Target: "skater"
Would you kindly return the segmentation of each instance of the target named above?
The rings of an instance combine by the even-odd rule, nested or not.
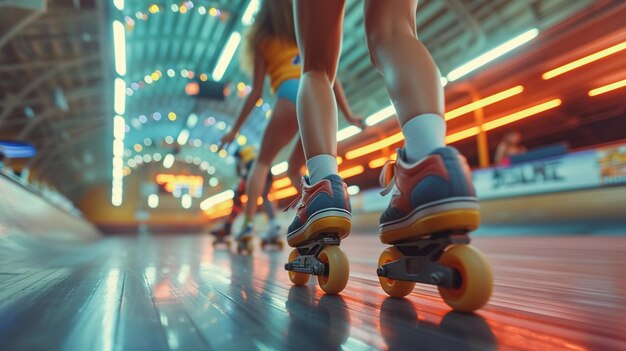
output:
[[[521,144],[522,137],[520,132],[514,131],[506,134],[502,140],[497,147],[494,159],[495,164],[501,166],[509,166],[511,163],[511,156],[522,154],[526,152],[525,146]]]
[[[438,234],[453,231],[466,233],[477,228],[479,223],[478,205],[466,160],[454,148],[445,146],[444,94],[440,82],[440,73],[427,49],[417,38],[416,29],[417,0],[364,0],[364,19],[367,43],[372,63],[382,75],[405,139],[405,146],[398,151],[398,157],[394,167],[384,166],[382,178],[390,180],[385,193],[393,190],[389,208],[381,215],[379,230],[382,243],[392,245],[431,236],[439,238]],[[299,285],[308,279],[305,273],[317,274],[321,289],[336,294],[346,286],[348,274],[347,260],[338,246],[339,241],[348,236],[351,228],[351,208],[345,184],[338,174],[336,133],[337,115],[332,86],[335,80],[341,45],[345,0],[295,0],[296,31],[303,69],[297,101],[298,120],[309,173],[303,182],[301,204],[298,208],[296,217],[288,229],[288,244],[299,249],[293,251],[286,266],[293,282]],[[446,302],[456,309],[467,311],[479,308],[486,303],[491,291],[491,271],[483,256],[466,245],[458,245],[446,251],[434,267],[433,275],[424,273],[434,282],[441,281],[439,288]],[[386,292],[397,297],[408,295],[415,284],[402,269],[404,264],[379,267],[380,282]],[[379,266],[400,260],[405,252],[393,245],[380,256]],[[453,276],[455,272],[441,265],[454,266],[460,274],[460,280]],[[437,257],[448,245],[442,244],[440,250],[427,257]],[[476,267],[464,267],[470,258]],[[446,243],[447,234],[435,244]]]
[[[250,173],[250,170],[255,158],[255,150],[253,146],[248,145],[240,148],[235,152],[236,166],[236,172],[240,179],[237,186],[234,190],[233,205],[231,212],[226,218],[222,228],[210,232],[216,237],[214,245],[224,243],[229,245],[229,238],[231,234],[232,224],[241,212],[243,203],[242,198],[245,193],[247,180]],[[273,178],[269,171],[266,178],[266,185],[262,192],[263,206],[264,210],[268,217],[270,224],[270,228],[276,227],[275,210],[273,205],[268,197]]]
[[[252,239],[253,227],[252,222],[257,209],[256,202],[266,184],[265,175],[269,170],[272,162],[282,148],[291,142],[299,134],[296,113],[296,100],[301,72],[300,59],[295,37],[293,17],[293,5],[291,0],[266,0],[262,4],[254,23],[246,37],[243,61],[244,65],[252,66],[253,86],[231,130],[221,139],[221,147],[225,147],[234,140],[239,130],[262,95],[264,85],[265,75],[269,76],[272,90],[276,98],[270,119],[262,140],[259,155],[253,166],[246,189],[249,201],[245,208],[245,224],[235,237],[239,242],[247,242]],[[295,187],[299,184],[301,175],[300,165],[304,166],[304,158],[300,142],[297,142],[289,160],[289,175]],[[362,118],[354,116],[347,102],[341,85],[338,81],[333,87],[337,100],[347,121],[355,125],[363,126]],[[272,235],[278,235],[277,231],[270,231]],[[272,240],[275,238],[268,237],[263,240]]]

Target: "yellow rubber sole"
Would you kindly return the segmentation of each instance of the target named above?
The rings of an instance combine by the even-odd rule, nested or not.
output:
[[[321,234],[336,233],[340,239],[343,239],[349,235],[351,228],[351,221],[347,218],[335,216],[331,216],[318,219],[309,225],[309,227],[302,234],[292,238],[288,238],[288,243],[290,247],[295,247],[305,242],[316,240]]]
[[[465,209],[463,210],[455,210],[447,211],[427,216],[405,227],[380,233],[380,240],[382,243],[389,244],[408,239],[425,236],[440,232],[451,231],[472,231],[478,228],[480,223],[480,214],[478,210],[472,209]]]

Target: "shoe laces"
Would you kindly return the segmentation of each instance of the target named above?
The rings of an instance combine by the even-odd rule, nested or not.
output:
[[[284,214],[286,212],[293,207],[294,207],[300,203],[301,203],[303,197],[302,196],[300,192],[283,210]],[[303,180],[301,182],[300,188],[302,188],[304,183],[304,177]]]
[[[393,188],[395,184],[395,168],[396,162],[393,160],[388,160],[384,165],[379,176],[379,182],[383,190],[379,193],[384,196],[388,194]]]
[[[301,196],[296,196],[283,210],[283,212],[287,212],[290,208],[295,207],[301,200]]]

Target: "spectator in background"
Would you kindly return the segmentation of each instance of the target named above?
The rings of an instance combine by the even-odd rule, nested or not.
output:
[[[521,144],[521,140],[522,136],[518,131],[514,131],[506,134],[498,146],[496,152],[494,161],[496,165],[506,166],[511,164],[510,157],[516,155],[521,154],[526,152],[526,148]]]

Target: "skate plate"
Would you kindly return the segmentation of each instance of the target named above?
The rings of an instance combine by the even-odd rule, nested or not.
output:
[[[448,246],[456,244],[468,244],[470,239],[467,233],[460,234],[442,233],[432,235],[432,236],[415,240],[401,242],[393,245],[403,254],[399,260],[385,264],[377,269],[377,275],[391,279],[403,281],[409,281],[440,286],[448,288],[457,288],[461,285],[460,273],[454,269],[442,265],[436,262]]]
[[[291,271],[319,276],[328,275],[328,267],[317,258],[320,252],[327,246],[339,246],[341,240],[336,236],[325,236],[303,246],[296,247],[300,255],[295,259],[285,264],[285,269]]]

